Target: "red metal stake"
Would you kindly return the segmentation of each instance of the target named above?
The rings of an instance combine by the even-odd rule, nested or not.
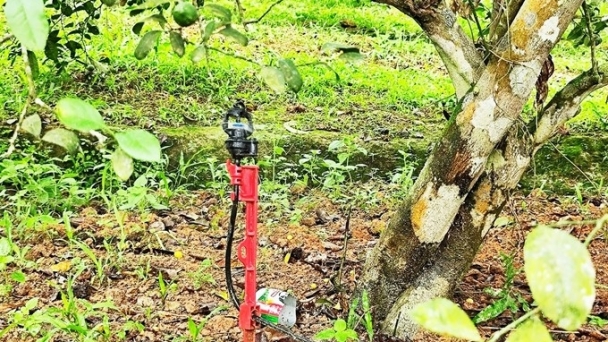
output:
[[[245,239],[238,245],[237,252],[237,257],[243,264],[245,268],[245,293],[244,300],[240,307],[239,318],[239,326],[243,332],[243,342],[253,342],[255,337],[255,324],[253,319],[256,309],[256,286],[257,234],[258,200],[258,166],[240,166],[233,164],[228,159],[227,166],[231,181],[231,185],[237,185],[240,187],[239,192],[239,200],[245,202],[246,207],[245,218],[246,216]],[[234,193],[230,195],[234,199]]]

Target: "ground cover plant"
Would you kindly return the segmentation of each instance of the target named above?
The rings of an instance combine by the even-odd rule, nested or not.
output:
[[[288,290],[299,298],[296,333],[325,340],[437,340],[414,326],[408,305],[389,310],[383,302],[408,301],[397,292],[387,299],[378,293],[399,278],[373,277],[383,281],[364,290],[376,261],[368,252],[385,248],[389,236],[408,230],[386,223],[413,200],[431,169],[424,162],[438,147],[437,139],[455,124],[464,94],[476,96],[487,88],[465,89],[435,50],[439,37],[425,34],[425,20],[442,20],[407,6],[410,2],[386,2],[415,18],[411,20],[392,7],[362,1],[293,3],[288,1],[172,3],[160,1],[46,2],[6,0],[0,22],[0,69],[1,131],[0,193],[3,212],[0,234],[1,301],[0,340],[151,340],[160,341],[239,340],[235,311],[229,307],[222,271],[229,203],[222,132],[217,133],[222,113],[241,97],[255,116],[258,137],[266,143],[261,150],[260,285]],[[450,285],[456,302],[478,324],[480,338],[472,332],[471,325],[460,326],[426,317],[423,305],[413,317],[427,329],[471,339],[497,339],[523,317],[533,317],[518,330],[541,329],[536,316],[540,310],[554,340],[605,340],[603,217],[606,213],[605,90],[590,94],[577,117],[559,126],[557,138],[537,155],[538,167],[527,173],[518,189],[518,178],[498,185],[503,212],[488,220],[495,224],[476,256],[469,252],[459,258],[463,265],[447,265],[466,276]],[[593,305],[576,306],[576,325],[566,325],[539,302],[523,245],[526,237],[541,222],[588,242],[589,257],[570,268],[595,265],[596,277],[584,284],[595,289]],[[594,88],[604,84],[605,26],[606,4],[590,1],[565,29],[565,38],[551,52],[555,75],[537,83],[536,91],[550,99],[579,75]],[[466,14],[467,2],[428,3],[429,8],[463,14],[458,20],[482,46],[494,42],[475,28],[492,12],[490,5],[480,1],[477,11]],[[537,98],[521,104],[522,120],[532,122],[544,102]],[[37,16],[51,18],[50,25],[23,27]],[[36,14],[21,22],[10,19],[25,8]],[[477,181],[494,188],[494,168]],[[288,339],[267,329],[261,333],[270,341]],[[239,268],[235,259],[235,280],[241,289]],[[446,301],[429,303],[453,309]],[[346,226],[346,213],[352,210],[350,225]],[[36,33],[47,31],[45,42]]]

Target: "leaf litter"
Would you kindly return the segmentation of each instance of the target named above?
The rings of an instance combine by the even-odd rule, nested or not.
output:
[[[179,337],[187,338],[189,318],[196,323],[208,319],[198,336],[208,341],[241,341],[237,311],[229,305],[224,276],[224,254],[230,202],[207,192],[197,192],[174,197],[169,209],[141,214],[130,212],[124,213],[122,228],[113,214],[94,206],[84,208],[70,220],[74,236],[91,249],[102,266],[102,277],[98,275],[94,262],[78,248],[71,248],[65,225],[55,224],[17,244],[31,246],[25,259],[35,261],[35,267],[23,269],[28,280],[14,285],[10,292],[0,298],[0,330],[6,327],[9,313],[20,308],[31,298],[39,298],[38,310],[51,306],[60,307],[62,296],[78,262],[85,259],[88,266],[72,284],[74,295],[91,303],[101,303],[111,299],[117,310],[104,310],[112,330],[119,331],[127,321],[138,322],[144,327],[143,331],[129,330],[124,338],[129,341],[169,341]],[[334,320],[347,317],[355,287],[359,283],[366,254],[373,246],[394,208],[390,203],[371,210],[353,209],[349,229],[345,232],[346,210],[315,193],[315,200],[302,207],[301,220],[290,220],[289,212],[277,218],[274,208],[261,209],[259,218],[258,287],[276,288],[293,293],[298,300],[298,320],[292,331],[309,337],[332,326]],[[527,234],[536,224],[595,219],[608,212],[607,198],[593,199],[582,205],[551,197],[536,190],[529,195],[514,195],[503,212],[500,226],[490,231],[473,264],[455,291],[454,300],[472,317],[496,301],[492,293],[502,288],[507,280],[505,265],[498,255],[511,255],[514,269],[523,268],[522,246]],[[604,341],[608,335],[608,329],[589,324],[575,332],[567,332],[548,324],[555,341]],[[601,235],[589,245],[597,273],[597,284],[608,284],[608,255],[605,237]],[[521,308],[515,312],[507,310],[478,325],[482,336],[487,337],[523,314]],[[531,306],[532,298],[523,273],[516,273],[508,292]],[[608,320],[608,291],[599,287],[592,315]],[[237,294],[241,295],[244,287],[242,266],[233,255],[232,268]],[[572,225],[563,227],[583,242],[593,225]],[[14,328],[1,341],[32,341],[36,339]],[[266,330],[261,333],[266,341],[290,341],[286,336]],[[421,332],[415,341],[441,341],[446,339]],[[241,214],[235,237],[235,244],[242,238],[244,221]],[[399,341],[398,339],[376,333],[375,341]],[[89,327],[99,323],[101,318],[91,317]],[[71,340],[67,335],[57,334],[57,341]],[[363,327],[358,327],[360,336],[366,336]],[[17,269],[12,264],[5,272],[11,272]]]

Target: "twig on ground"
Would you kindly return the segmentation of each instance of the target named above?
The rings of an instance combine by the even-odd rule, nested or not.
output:
[[[256,19],[252,19],[244,21],[243,24],[245,26],[251,24],[260,22],[275,6],[283,2],[285,0],[278,0],[268,7],[268,8],[261,16]]]

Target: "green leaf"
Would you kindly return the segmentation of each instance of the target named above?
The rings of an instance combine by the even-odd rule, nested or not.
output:
[[[189,317],[188,320],[188,328],[192,338],[195,339],[198,337],[198,332],[199,334],[198,328],[195,322]]]
[[[279,94],[286,92],[288,88],[287,88],[285,76],[281,70],[275,67],[271,67],[267,66],[262,68],[260,74],[261,79],[274,91]]]
[[[337,332],[335,338],[339,341],[358,340],[358,336],[356,332],[355,331],[351,329],[347,329],[347,330]]]
[[[65,149],[68,153],[73,154],[78,148],[79,144],[79,140],[76,134],[72,131],[61,128],[57,128],[47,132],[43,137],[42,140],[49,143],[59,146]]]
[[[410,313],[413,320],[429,331],[442,335],[447,335],[458,338],[471,341],[482,341],[480,334],[471,320],[463,310],[455,304],[449,300],[444,298],[436,298],[427,302],[417,305]]]
[[[524,269],[534,299],[544,314],[561,328],[570,331],[575,330],[585,323],[593,305],[595,297],[595,270],[589,252],[579,240],[564,231],[543,226],[539,226],[528,235],[524,247]]]
[[[19,271],[14,271],[16,272],[11,273],[11,279],[15,281],[20,283],[24,283],[26,280],[26,276],[23,272]]]
[[[302,88],[303,81],[299,72],[293,61],[290,59],[282,59],[278,61],[278,66],[282,72],[285,78],[287,84],[292,91],[296,93]]]
[[[241,45],[243,46],[247,46],[248,44],[248,40],[247,36],[246,36],[237,30],[235,29],[230,25],[226,25],[226,27],[219,31],[219,33],[225,36],[233,39]]]
[[[62,98],[57,104],[57,115],[59,120],[66,128],[83,132],[88,132],[92,130],[99,130],[105,128],[105,124],[99,112],[90,104],[82,100],[75,98]]]
[[[336,332],[340,332],[346,330],[347,326],[346,322],[342,319],[339,319],[334,322],[334,329]]]
[[[216,4],[214,3],[207,3],[204,7],[210,10],[214,16],[220,19],[225,23],[230,23],[232,20],[232,15],[231,11],[227,8]]]
[[[170,31],[169,35],[170,37],[171,46],[172,46],[174,52],[180,57],[184,56],[185,50],[185,43],[183,38],[179,32],[174,31]]]
[[[509,336],[505,342],[549,342],[553,341],[549,332],[545,326],[536,316],[527,320],[518,326]]]
[[[128,155],[119,147],[113,152],[111,159],[112,166],[116,174],[121,180],[125,181],[129,179],[132,174],[134,170],[134,163],[132,158]]]
[[[163,29],[167,21],[163,15],[159,13],[156,14],[152,15],[141,21],[135,24],[132,29],[133,33],[137,35],[139,35],[145,23],[149,21],[154,21],[158,23]]]
[[[38,306],[38,300],[40,300],[36,297],[30,299],[25,303],[25,307],[28,311],[32,310]]]
[[[10,242],[7,238],[3,237],[1,238],[0,239],[0,256],[8,256],[11,251],[11,246]]]
[[[327,329],[317,333],[314,337],[314,339],[321,340],[326,340],[333,339],[336,333],[334,329]]]
[[[28,50],[37,51],[41,51],[45,48],[49,33],[49,25],[45,13],[44,0],[7,0],[4,9],[7,23],[11,31],[21,44],[23,44]]]
[[[153,30],[148,32],[143,36],[135,50],[134,54],[137,59],[141,60],[145,58],[155,46],[162,32],[163,31],[157,30]]]
[[[132,9],[135,10],[148,9],[157,7],[166,3],[171,2],[170,0],[148,0],[142,4]]]
[[[213,33],[217,27],[217,23],[215,21],[211,20],[206,24],[203,35],[202,40],[204,43],[208,41]]]
[[[27,133],[35,137],[39,138],[41,133],[42,125],[40,116],[36,114],[34,114],[25,118],[22,123],[21,128],[22,131]]]
[[[115,134],[115,138],[122,150],[128,155],[134,159],[142,161],[153,162],[160,162],[161,158],[161,150],[160,143],[156,137],[147,131],[139,129],[129,130]]]
[[[206,46],[202,45],[200,45],[192,52],[191,57],[191,61],[195,63],[197,63],[204,59],[205,58],[207,53],[207,49]]]
[[[486,307],[481,311],[473,318],[473,322],[476,324],[482,323],[497,317],[505,311],[509,306],[510,302],[512,302],[512,297],[507,295],[499,299],[494,303]]]
[[[28,63],[30,67],[31,73],[33,79],[37,79],[39,74],[39,65],[38,60],[36,55],[33,51],[29,50],[27,51],[28,59]]]

